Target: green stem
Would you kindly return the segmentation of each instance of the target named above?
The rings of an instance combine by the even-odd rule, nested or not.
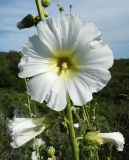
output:
[[[38,157],[37,156],[38,160],[41,160],[39,149],[40,148],[35,145],[36,147],[36,149]]]
[[[90,120],[89,115],[90,107],[88,112],[88,109],[89,105],[88,107],[85,103],[84,108],[88,119]]]
[[[84,137],[77,137],[76,140],[79,141],[84,139]]]
[[[89,122],[88,117],[85,110],[84,106],[82,106],[84,118],[85,121],[87,121],[87,125],[89,126]]]
[[[96,151],[96,156],[97,160],[99,160],[98,149]]]
[[[35,0],[38,12],[39,16],[39,17],[41,21],[44,20],[44,15],[42,5],[41,0]]]
[[[27,103],[29,104],[27,104],[29,111],[30,116],[32,119],[32,114],[33,116],[31,109],[31,100],[29,95],[27,93]],[[37,147],[36,142],[34,137],[33,139],[35,144],[37,155],[38,153],[38,160],[42,160],[41,159],[39,151],[39,147]],[[25,79],[26,89],[27,87],[27,79]]]
[[[112,145],[110,145],[110,160],[112,160]]]
[[[79,160],[79,151],[77,142],[74,129],[73,119],[71,107],[70,98],[68,98],[68,103],[66,108],[67,116],[69,122],[68,125],[69,133],[71,141],[71,142],[73,153],[74,160]]]

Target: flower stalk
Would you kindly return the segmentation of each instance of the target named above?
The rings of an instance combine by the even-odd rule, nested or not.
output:
[[[66,109],[67,116],[69,124],[68,122],[68,124],[69,134],[71,142],[73,153],[74,160],[79,160],[79,151],[77,142],[75,134],[74,126],[72,112],[70,98],[68,98],[68,103]]]
[[[38,12],[39,16],[39,17],[41,21],[44,20],[44,13],[43,12],[41,0],[35,0]]]

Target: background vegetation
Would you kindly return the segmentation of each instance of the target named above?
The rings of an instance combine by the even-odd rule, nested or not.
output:
[[[90,104],[90,106],[96,109],[96,126],[98,122],[99,129],[103,132],[120,131],[124,135],[126,143],[125,147],[123,152],[117,152],[114,146],[112,150],[113,155],[112,160],[129,160],[129,59],[120,59],[115,61],[113,66],[111,69],[112,78],[108,84],[103,90],[96,94],[94,94],[94,99]],[[14,116],[21,117],[29,117],[28,109],[26,105],[27,101],[26,89],[25,84],[23,79],[18,79],[18,69],[17,65],[20,59],[20,52],[11,51],[8,53],[0,53],[0,160],[30,160],[31,158],[32,146],[32,142],[30,142],[25,146],[15,150],[10,147],[9,142],[11,142],[6,125],[8,120],[13,118]],[[49,133],[43,135],[43,139],[45,140],[47,145],[53,145],[56,149],[56,156],[61,160],[73,160],[70,156],[70,151],[68,146],[68,142],[64,130],[62,126],[57,125],[52,127],[53,131]],[[56,116],[57,113],[49,109],[42,104],[37,103],[33,101],[32,104],[33,116],[39,116],[48,112]],[[100,160],[106,160],[110,150],[109,144],[101,147],[101,149],[99,152]],[[61,138],[59,140],[59,133],[60,135]],[[85,155],[82,156],[85,157]]]

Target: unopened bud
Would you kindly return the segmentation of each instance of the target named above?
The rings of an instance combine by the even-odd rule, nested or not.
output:
[[[42,3],[43,7],[47,8],[50,4],[51,2],[51,0],[42,0]]]
[[[35,25],[35,16],[31,14],[29,14],[25,16],[21,21],[17,23],[17,28],[20,29],[29,28]]]
[[[48,12],[45,11],[44,14],[45,17],[48,17],[49,16]]]
[[[53,157],[55,153],[55,148],[53,146],[49,146],[51,147],[48,147],[47,152],[49,156]]]

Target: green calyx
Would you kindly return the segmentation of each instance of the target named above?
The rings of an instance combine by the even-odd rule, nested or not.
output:
[[[86,134],[84,140],[85,138],[85,141],[96,144],[97,145],[101,145],[103,142],[102,137],[101,139],[100,132],[98,131],[94,132],[89,132]]]

